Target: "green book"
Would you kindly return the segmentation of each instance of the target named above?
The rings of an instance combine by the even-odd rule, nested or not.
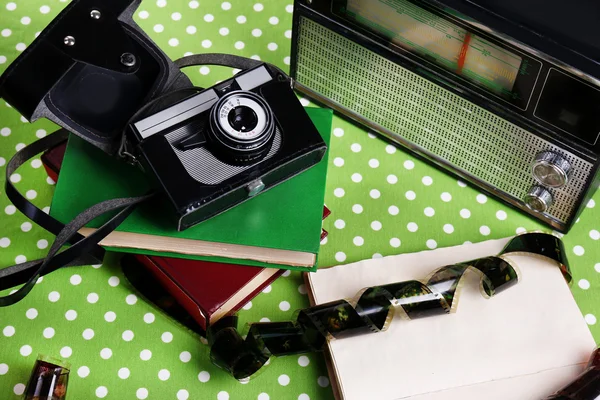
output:
[[[181,232],[177,231],[170,204],[161,195],[140,206],[118,229],[103,240],[100,245],[111,251],[184,258],[309,271],[315,271],[320,239],[327,167],[328,152],[319,164],[291,179],[219,215]],[[76,136],[70,137],[52,203],[50,215],[66,224],[82,211],[95,204],[109,199],[142,195],[150,189],[149,181],[139,169],[112,158]],[[307,112],[326,142],[329,143],[332,120],[332,110],[309,108]],[[111,216],[104,216],[96,219],[80,232],[88,236]]]

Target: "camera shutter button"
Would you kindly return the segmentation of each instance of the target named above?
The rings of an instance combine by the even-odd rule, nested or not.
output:
[[[253,197],[257,195],[265,189],[265,185],[262,181],[261,179],[257,179],[248,184],[246,187],[248,194],[249,197]]]

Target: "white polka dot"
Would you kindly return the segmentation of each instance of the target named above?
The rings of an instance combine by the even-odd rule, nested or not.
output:
[[[387,145],[385,151],[389,154],[394,154],[397,150],[397,148],[395,146],[391,145]]]
[[[307,294],[306,284],[302,284],[298,286],[298,292],[303,295]]]
[[[50,11],[50,7],[46,5],[44,5],[39,8],[41,9],[39,9],[42,14],[48,14]]]
[[[257,400],[270,400],[270,396],[266,393],[263,392],[258,395]]]
[[[181,13],[177,12],[173,13],[172,13],[171,17],[174,21],[178,21],[181,20],[182,16]]]
[[[287,277],[291,275],[291,271],[290,270],[286,270],[282,275],[283,277]]]
[[[378,231],[382,229],[382,223],[379,221],[373,221],[370,226],[374,231]]]
[[[274,16],[269,18],[269,23],[273,25],[277,25],[279,23],[279,19],[276,17]]]
[[[57,183],[52,179],[53,178],[48,177],[47,176],[46,181],[49,185],[53,185]]]
[[[49,299],[52,303],[56,303],[60,298],[60,293],[56,292],[50,292],[48,295],[48,301]]]
[[[37,247],[40,249],[44,249],[48,247],[48,241],[44,239],[42,239],[37,242]]]
[[[164,26],[160,24],[156,24],[153,29],[154,29],[155,32],[160,33],[164,31]]]
[[[257,12],[261,12],[264,8],[263,4],[259,3],[255,3],[257,4],[254,4],[253,9]]]
[[[206,39],[207,40],[203,40],[201,44],[202,44],[202,47],[206,48],[210,48],[212,46],[212,42],[210,40]]]
[[[13,387],[13,392],[17,395],[21,395],[24,393],[26,386],[20,382]]]
[[[334,226],[338,229],[344,229],[345,227],[345,221],[340,219],[339,219],[335,221]]]
[[[198,380],[203,383],[205,383],[209,381],[210,379],[210,373],[206,371],[203,371],[198,374]]]
[[[169,38],[168,44],[172,47],[177,47],[179,44],[179,40],[176,38],[171,38],[170,40]]]
[[[405,196],[407,199],[412,201],[413,200],[416,198],[416,195],[414,191],[407,191],[405,194]]]
[[[157,0],[156,3],[156,4],[159,8],[163,8],[167,5],[167,1],[165,0]]]
[[[464,182],[460,180],[457,181],[458,186],[463,188],[467,186],[468,185]]]
[[[265,293],[270,293],[272,291],[272,287],[273,286],[269,285],[268,286],[264,288],[262,292]]]
[[[454,228],[452,224],[445,224],[443,227],[444,232],[448,234],[450,234],[454,232]]]
[[[442,201],[446,202],[450,202],[452,199],[451,193],[445,192],[443,193],[442,193],[440,197]]]
[[[152,356],[152,352],[149,350],[145,349],[140,352],[140,359],[144,361],[149,361]]]
[[[66,347],[61,348],[60,353],[61,357],[65,358],[69,358],[72,354],[72,349],[68,346],[64,346]]]
[[[45,328],[43,332],[43,336],[47,339],[51,339],[55,334],[55,330],[51,327],[47,327],[49,328]]]
[[[410,170],[414,169],[415,165],[413,161],[409,160],[406,160],[403,165],[405,169]]]
[[[290,308],[290,303],[286,301],[283,301],[279,303],[279,307],[281,311],[288,311]]]
[[[17,173],[10,175],[10,181],[14,183],[17,183],[21,181],[21,175]]]
[[[356,153],[360,152],[362,148],[361,144],[355,143],[351,145],[351,150]]]
[[[11,215],[15,214],[16,210],[16,207],[12,205],[10,205],[5,207],[5,212],[7,215]]]
[[[600,238],[600,232],[597,230],[591,230],[589,233],[590,238],[593,240],[599,240]]]
[[[428,207],[424,209],[424,212],[425,216],[430,217],[434,216],[435,215],[435,211],[432,207]]]
[[[35,319],[38,315],[38,311],[34,308],[31,308],[26,311],[26,317],[31,320]]]
[[[219,31],[220,35],[225,36],[227,36],[229,33],[229,29],[225,27],[223,27],[219,29]]]
[[[183,389],[182,389],[178,391],[176,395],[177,396],[177,400],[188,400],[189,396],[189,392],[187,390]]]
[[[341,157],[336,157],[333,162],[335,166],[340,167],[342,167],[344,164],[344,159],[340,158]]]
[[[376,159],[370,159],[368,163],[371,168],[378,168],[380,164],[378,160]]]
[[[128,342],[132,341],[135,335],[134,334],[131,330],[127,330],[122,333],[122,339],[127,342]]]
[[[98,397],[102,399],[105,398],[108,393],[108,388],[107,390],[106,386],[99,386],[96,390],[96,397]]]
[[[77,286],[75,285],[79,285],[82,281],[81,275],[75,274],[71,276],[70,281],[71,284]]]
[[[407,229],[411,232],[416,232],[418,229],[418,225],[416,223],[412,222],[411,222],[407,224]]]
[[[594,199],[590,199],[587,204],[586,207],[589,208],[594,208],[595,206],[595,201]]]
[[[596,263],[598,264],[595,264],[594,268],[596,272],[600,273],[600,263]]]
[[[376,199],[380,198],[381,194],[379,190],[375,189],[372,189],[369,194],[371,198]]]
[[[345,193],[344,189],[340,188],[336,188],[334,191],[334,195],[339,198],[343,197],[345,194]]]
[[[484,225],[480,227],[479,231],[482,235],[487,236],[491,233],[491,231],[489,227]]]
[[[20,354],[25,357],[29,356],[32,352],[32,347],[29,345],[25,345],[20,348]]]
[[[118,377],[121,379],[127,379],[130,375],[130,371],[128,368],[124,367],[118,370]]]
[[[190,1],[188,5],[189,5],[189,7],[193,9],[197,9],[199,6],[199,2],[195,0],[194,1]]]
[[[505,211],[501,210],[499,210],[498,212],[497,210],[496,217],[497,219],[502,221],[506,220],[507,216],[507,213]]]
[[[82,378],[86,378],[88,375],[89,377],[90,369],[86,366],[81,366],[77,371],[78,376]]]
[[[65,317],[68,321],[72,321],[76,319],[77,317],[77,312],[73,310],[69,310],[65,313]]]
[[[93,330],[89,328],[83,331],[82,336],[85,340],[91,340],[94,336],[95,334]]]
[[[228,392],[224,391],[220,391],[217,395],[217,400],[229,400],[230,397],[229,396]]]
[[[426,176],[422,178],[422,182],[425,186],[429,186],[433,183],[433,179],[431,177],[427,176]]]
[[[329,385],[329,380],[328,378],[324,376],[320,376],[317,381],[319,386],[324,387],[330,386]]]
[[[460,212],[460,216],[465,219],[466,219],[470,218],[471,214],[470,210],[466,209],[462,209]]]
[[[106,360],[111,358],[112,356],[112,350],[108,348],[103,348],[100,353],[100,356],[101,358]]]
[[[0,55],[0,65],[6,63],[7,59],[6,56]]]
[[[595,325],[597,321],[596,317],[595,316],[591,314],[588,314],[584,316],[586,323],[589,325]]]
[[[237,41],[234,46],[235,46],[236,49],[240,50],[244,48],[245,47],[245,43],[241,41]]]
[[[9,136],[11,133],[11,129],[7,127],[3,127],[5,128],[0,129],[0,135],[4,136],[5,137]]]
[[[382,254],[378,253],[374,253],[372,256],[372,259],[379,259],[383,257]]]
[[[344,262],[346,259],[346,254],[342,252],[337,252],[335,255],[335,257],[336,261],[340,262]]]
[[[578,245],[575,245],[573,249],[574,254],[578,256],[582,256],[585,252],[585,250],[582,246]]]
[[[45,130],[41,129],[36,131],[36,137],[41,138],[45,137],[47,134],[47,132]]]
[[[396,184],[398,181],[398,177],[392,174],[387,176],[387,182],[391,184]]]
[[[355,236],[353,240],[354,245],[358,246],[362,246],[364,243],[364,239],[362,237],[358,236]]]
[[[262,30],[261,30],[257,28],[252,30],[252,35],[255,37],[260,37],[262,34]]]
[[[478,194],[476,198],[477,202],[481,204],[485,204],[487,201],[487,196],[486,196],[483,194]]]
[[[136,398],[142,400],[147,399],[149,392],[146,388],[139,388],[136,392]]]
[[[98,302],[99,298],[98,294],[94,293],[89,293],[87,297],[87,301],[92,304],[94,304]]]
[[[146,313],[143,318],[144,322],[148,324],[150,324],[154,322],[155,320],[155,315],[152,313]]]
[[[7,248],[10,244],[11,243],[10,239],[5,237],[6,238],[0,238],[0,247],[5,248]]]
[[[290,382],[290,379],[288,375],[284,374],[283,374],[279,376],[278,379],[279,384],[283,386],[287,386]]]
[[[399,211],[399,208],[397,206],[393,205],[388,208],[388,213],[393,216],[398,215]]]
[[[126,303],[130,305],[133,305],[137,303],[137,296],[133,294],[131,294],[126,297]]]
[[[327,244],[328,240],[327,236],[325,237],[321,240],[320,244],[323,245]]]
[[[585,279],[582,279],[578,281],[578,285],[581,289],[586,290],[590,288],[590,283],[589,281]]]
[[[180,361],[185,362],[183,363],[188,363],[191,359],[191,353],[187,351],[184,351],[180,353],[179,357]]]
[[[17,264],[21,264],[27,261],[27,258],[23,255],[18,255],[15,259],[15,263]]]
[[[24,232],[29,232],[32,228],[32,224],[29,222],[23,222],[25,223],[21,224],[21,230]]]
[[[166,369],[161,369],[158,374],[158,376],[161,381],[165,381],[169,379],[170,377],[170,372]]]
[[[293,13],[293,8],[294,8],[292,4],[290,4],[286,6],[286,12],[291,13]]]
[[[7,337],[12,337],[15,333],[15,329],[14,327],[9,325],[10,326],[6,326],[3,330],[3,335]]]
[[[264,317],[260,319],[259,322],[270,322],[270,319],[265,317]]]
[[[2,363],[1,365],[0,363],[0,375],[4,375],[8,372],[9,368],[7,364]]]
[[[351,177],[352,181],[356,183],[358,183],[362,181],[362,175],[358,173],[354,173]]]
[[[286,56],[284,59],[284,64],[289,65],[290,65],[291,60],[289,56]],[[305,104],[301,101],[301,102],[304,107],[308,106],[308,104],[309,103]],[[307,100],[305,101],[309,102]]]
[[[23,143],[20,143],[15,146],[15,148],[18,152],[19,151],[26,147],[27,146]]]
[[[426,245],[429,249],[433,249],[437,248],[437,242],[435,240],[431,239],[429,239],[428,241],[427,239]]]
[[[390,242],[389,242],[392,247],[396,248],[400,247],[401,243],[401,240],[398,238],[394,238],[390,239]]]
[[[119,285],[120,281],[120,280],[117,276],[113,276],[109,278],[108,283],[111,287],[115,287]]]
[[[173,338],[173,334],[170,332],[165,332],[161,335],[161,339],[164,343],[168,343],[172,342]]]
[[[356,214],[361,214],[363,212],[363,208],[362,205],[358,204],[354,204],[352,207],[352,211]]]
[[[16,10],[17,6],[14,2],[10,2],[6,4],[6,9],[10,11]]]
[[[26,47],[27,46],[23,43],[20,43],[16,45],[17,50],[21,51],[25,49]],[[20,119],[20,121],[24,123],[28,123],[29,122],[25,117],[21,116]]]
[[[149,12],[144,10],[145,11],[140,11],[138,14],[139,18],[142,19],[146,19],[150,16]]]

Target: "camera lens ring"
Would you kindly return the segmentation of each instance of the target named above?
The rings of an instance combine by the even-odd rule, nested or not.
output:
[[[210,121],[209,138],[213,139],[213,150],[222,155],[225,161],[238,164],[245,164],[256,160],[266,155],[270,149],[275,135],[275,118],[269,105],[262,97],[253,92],[247,91],[233,91],[222,97],[213,107],[210,114]]]

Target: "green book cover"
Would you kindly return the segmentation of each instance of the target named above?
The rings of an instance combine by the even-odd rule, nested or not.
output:
[[[316,267],[316,255],[319,249],[327,165],[328,152],[319,164],[291,179],[219,215],[181,232],[176,230],[172,207],[162,195],[140,206],[103,244],[109,250],[113,251],[235,263],[239,264],[314,271]],[[51,207],[51,215],[66,224],[87,208],[102,201],[115,198],[137,196],[145,193],[150,189],[149,179],[137,168],[109,156],[76,136],[70,137]],[[181,239],[199,251],[181,251],[179,245],[157,250],[149,246],[131,246],[118,235],[125,235],[130,238],[132,233],[151,236],[135,236],[148,239]],[[329,143],[332,119],[332,110],[308,108],[307,112],[326,142]],[[274,256],[267,259],[228,254],[202,250],[207,243],[225,251],[266,251]],[[300,265],[286,261],[289,254],[303,253],[303,261],[310,254],[312,263]],[[102,216],[88,224],[90,228],[98,228],[110,216]],[[123,245],[106,245],[113,234]],[[283,254],[284,262],[272,262]]]

